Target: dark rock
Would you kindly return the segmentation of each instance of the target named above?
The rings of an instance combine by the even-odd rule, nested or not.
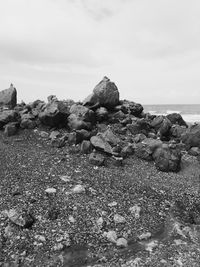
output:
[[[117,166],[118,167],[123,166],[123,157],[118,157],[112,156],[109,160],[111,161],[112,165]]]
[[[108,119],[108,111],[105,107],[101,107],[97,109],[96,112],[96,118],[98,122],[100,122],[104,121]]]
[[[50,139],[53,140],[58,138],[61,137],[61,133],[58,131],[52,131],[49,136]]]
[[[115,106],[119,104],[119,92],[117,86],[106,77],[104,77],[102,81],[98,84],[96,86],[93,91],[93,93],[86,98],[83,102],[84,105],[93,106],[93,105],[97,105],[105,107],[109,109],[111,109],[115,107]]]
[[[34,129],[37,125],[37,124],[34,120],[35,118],[36,117],[29,113],[27,114],[25,114],[21,115],[21,120],[20,127],[24,129]]]
[[[11,83],[10,88],[0,91],[0,106],[6,106],[12,109],[13,108],[16,106],[17,102],[17,93],[16,89]]]
[[[200,148],[198,147],[191,147],[188,152],[190,155],[195,156],[199,156],[200,154]]]
[[[187,149],[190,149],[192,147],[199,147],[200,149],[200,124],[195,124],[193,125],[189,128],[188,129],[183,135],[182,133],[181,139],[186,145]]]
[[[172,125],[171,130],[170,128],[171,136],[177,139],[180,139],[183,134],[186,133],[187,129],[185,126],[176,125]]]
[[[116,136],[110,128],[109,127],[106,131],[101,134],[101,135],[105,141],[107,141],[110,145],[115,146],[120,143],[120,139]]]
[[[86,122],[77,117],[75,114],[70,114],[68,118],[68,124],[70,128],[70,129],[74,130],[78,130],[82,129],[91,130],[92,128],[92,124],[90,122]]]
[[[89,154],[92,150],[92,146],[91,142],[87,140],[83,140],[81,144],[81,148],[80,149],[81,153],[85,154]]]
[[[21,227],[26,228],[30,228],[33,224],[35,221],[35,219],[32,214],[24,210],[12,209],[10,209],[7,213],[7,215],[11,222]]]
[[[155,165],[158,170],[166,172],[178,172],[180,169],[181,157],[181,153],[179,149],[173,148],[166,144],[163,144],[162,147],[157,148],[154,153],[153,156],[154,161],[155,159]]]
[[[65,146],[65,140],[66,142],[65,137],[64,135],[63,137],[59,138],[55,138],[51,140],[51,145],[54,147],[60,148]]]
[[[101,166],[104,164],[105,157],[101,154],[97,152],[92,152],[94,153],[91,153],[89,157],[89,161],[92,165]]]
[[[124,127],[125,126],[128,124],[131,124],[132,123],[132,119],[129,117],[124,118],[121,122],[121,123]]]
[[[132,101],[130,101],[124,100],[122,106],[121,105],[121,110],[126,114],[128,113],[137,117],[140,116],[143,110],[143,106],[140,104],[136,103]]]
[[[67,119],[69,115],[69,109],[67,105],[64,102],[60,101],[55,101],[51,103],[49,103],[47,104],[45,109],[39,114],[39,118],[41,122],[45,125],[52,127],[55,127],[60,125],[61,124],[66,125],[67,123]]]
[[[143,140],[147,138],[146,135],[145,136],[142,132],[141,134],[137,134],[133,137],[133,141],[136,143],[142,142]]]
[[[148,138],[146,138],[146,139],[139,143],[135,145],[135,155],[138,157],[146,160],[149,161],[153,160],[153,154],[156,150],[158,148],[162,146],[162,141],[154,139]]]
[[[167,117],[163,116],[159,116],[155,117],[151,123],[151,127],[152,127],[157,131],[157,135],[161,138],[162,141],[163,139],[164,138],[168,138],[170,135],[170,130],[172,125],[170,121]]]
[[[4,130],[4,134],[9,137],[10,136],[12,136],[16,134],[18,129],[17,126],[18,123],[14,122],[13,122],[6,124]]]
[[[169,114],[166,116],[170,121],[172,124],[179,124],[177,125],[188,127],[187,123],[183,120],[182,116],[178,113],[173,113]]]
[[[77,130],[70,133],[69,132],[68,139],[68,143],[71,144],[78,144],[82,142],[84,140],[89,140],[91,136],[91,133],[84,129],[80,129],[82,130]]]
[[[120,109],[120,111],[113,113],[109,113],[108,117],[108,121],[111,123],[116,123],[120,122],[126,118],[126,116]]]
[[[129,156],[134,154],[134,149],[135,151],[133,144],[128,144],[128,145],[124,147],[121,151],[121,155],[124,159],[125,158]]]
[[[102,134],[99,133],[98,135],[94,136],[91,137],[90,141],[93,146],[98,150],[102,151],[109,154],[112,154],[112,148],[111,146],[105,139],[102,135]]]
[[[10,122],[18,122],[19,116],[19,115],[16,111],[12,110],[5,110],[1,112],[0,113],[0,129],[5,125]]]
[[[149,138],[156,139],[157,137],[157,135],[153,132],[149,132],[147,136]]]
[[[150,130],[150,125],[149,121],[143,118],[139,119],[137,119],[133,120],[132,124],[127,124],[127,126],[126,126],[129,131],[134,135],[142,133],[146,135],[147,135]]]

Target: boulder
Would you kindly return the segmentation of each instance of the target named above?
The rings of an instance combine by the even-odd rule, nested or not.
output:
[[[18,129],[17,124],[19,123],[13,122],[6,124],[4,130],[4,134],[9,137],[10,136],[12,136],[16,134]]]
[[[187,149],[190,149],[192,147],[199,147],[200,149],[200,124],[195,124],[193,125],[189,128],[187,130],[183,135],[182,133],[181,139],[185,144]]]
[[[105,107],[101,107],[97,109],[95,113],[96,113],[96,118],[98,122],[100,122],[104,121],[108,119],[108,111]]]
[[[19,115],[16,111],[12,110],[5,110],[1,112],[0,113],[0,129],[2,129],[4,125],[5,125],[10,122],[18,122],[19,116]]]
[[[69,132],[68,139],[68,143],[71,144],[78,144],[82,142],[84,140],[89,140],[91,136],[91,133],[84,129],[80,129],[82,130],[77,130],[70,133]]]
[[[145,160],[149,161],[153,160],[153,154],[156,150],[158,148],[162,146],[162,141],[150,138],[146,138],[141,142],[136,144],[135,147],[135,155],[139,158],[141,158]]]
[[[17,93],[16,89],[11,83],[10,88],[2,90],[1,92],[0,90],[0,106],[6,106],[12,109],[13,108],[16,106],[17,102]]]
[[[69,116],[69,109],[67,105],[62,101],[55,101],[47,104],[45,109],[39,114],[39,118],[41,122],[45,125],[52,127],[55,127],[60,125],[61,124],[66,125],[68,116]]]
[[[81,153],[85,154],[89,154],[92,150],[92,146],[90,141],[86,140],[83,140],[81,144],[81,148],[80,149]]]
[[[34,129],[37,125],[36,121],[34,120],[35,118],[36,117],[29,113],[27,114],[25,114],[21,115],[21,120],[20,127],[24,129]]]
[[[112,152],[112,148],[111,146],[105,139],[102,135],[103,134],[99,133],[95,136],[92,136],[90,140],[91,144],[98,150],[102,151],[106,153],[110,154],[114,153]]]
[[[120,143],[120,139],[116,136],[110,128],[109,126],[108,129],[100,135],[104,138],[105,142],[106,140],[111,146],[115,146]]]
[[[86,105],[91,107],[95,105],[100,106],[107,107],[105,108],[111,109],[115,107],[115,106],[119,104],[119,92],[117,86],[112,82],[111,82],[109,78],[105,77],[104,77],[102,81],[101,80],[99,84],[97,84],[93,91],[93,93],[86,98],[83,102],[83,105]]]
[[[127,124],[127,126],[126,126],[129,131],[134,135],[142,133],[142,134],[147,135],[150,130],[150,124],[148,120],[144,118],[139,119],[139,118],[134,120],[133,119],[132,124]]]
[[[183,134],[186,133],[187,129],[185,126],[182,126],[177,124],[175,125],[176,124],[172,125],[171,130],[170,128],[171,136],[177,139],[180,139]]]
[[[181,154],[180,150],[173,147],[171,147],[167,144],[163,144],[161,147],[157,148],[153,154],[153,158],[155,161],[155,165],[158,170],[166,172],[178,172],[180,169],[181,158]]]
[[[169,114],[166,116],[170,121],[172,124],[179,124],[177,125],[188,127],[187,123],[183,120],[182,116],[178,113],[173,113]]]
[[[167,138],[169,138],[170,134],[170,130],[172,125],[170,121],[167,117],[161,115],[156,117],[155,117],[151,123],[151,127],[155,129],[157,131],[157,135],[162,139]]]
[[[93,165],[98,166],[102,166],[104,163],[105,157],[101,154],[97,152],[92,152],[89,157],[89,162]]]
[[[200,148],[198,147],[191,147],[188,152],[190,155],[195,156],[199,156],[200,154]]]
[[[61,136],[63,137],[53,139],[51,140],[51,144],[53,147],[60,148],[65,146],[65,140],[66,142],[65,136]]]
[[[121,108],[121,109],[125,114],[128,113],[137,117],[138,117],[142,114],[143,110],[143,106],[141,104],[133,102],[134,101],[130,101],[124,100],[122,105]]]

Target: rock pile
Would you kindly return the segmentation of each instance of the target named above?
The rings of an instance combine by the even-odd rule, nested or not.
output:
[[[181,158],[182,153],[180,148],[185,144],[186,149],[190,150],[193,155],[199,156],[200,146],[200,125],[194,125],[189,128],[187,124],[183,119],[180,114],[175,113],[164,116],[157,116],[146,113],[144,113],[142,105],[132,101],[120,100],[117,86],[105,76],[96,86],[91,94],[81,103],[76,103],[71,100],[60,101],[54,96],[48,96],[48,103],[38,100],[28,104],[22,103],[17,105],[16,90],[12,84],[9,89],[4,90],[0,92],[0,129],[4,129],[5,134],[8,136],[15,135],[18,130],[23,129],[32,129],[43,126],[48,127],[51,132],[49,136],[52,146],[59,148],[65,146],[66,142],[70,145],[80,145],[80,150],[82,153],[89,154],[88,159],[90,163],[99,166],[104,165],[109,158],[119,166],[123,165],[123,160],[127,157],[134,154],[139,158],[150,161],[154,161],[157,169],[161,171],[171,171],[176,172],[180,170]]]

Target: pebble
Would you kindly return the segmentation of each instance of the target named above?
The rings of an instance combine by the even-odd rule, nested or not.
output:
[[[130,213],[134,215],[135,219],[138,219],[140,216],[141,207],[137,206],[139,205],[135,205],[131,207],[130,206],[129,211],[132,212]]]
[[[116,244],[118,247],[127,247],[128,245],[128,243],[126,239],[124,238],[118,238]]]
[[[117,241],[117,236],[116,232],[111,230],[112,231],[104,232],[104,236],[106,237],[109,242],[116,243]]]
[[[54,188],[48,188],[44,191],[49,194],[53,194],[56,193],[57,190]]]
[[[68,222],[75,223],[75,221],[74,217],[70,215],[68,219],[70,221]]]
[[[85,190],[84,186],[83,186],[80,184],[76,185],[72,190],[73,193],[81,193],[85,192]]]
[[[37,241],[45,242],[46,240],[46,238],[44,236],[40,235],[35,235],[35,239],[39,240]]]
[[[60,179],[65,182],[69,182],[71,179],[71,177],[67,175],[62,175],[64,176],[60,176]]]
[[[103,217],[99,217],[96,222],[98,227],[101,229],[103,224]]]
[[[151,237],[151,233],[149,232],[145,232],[147,233],[144,233],[139,236],[138,237],[139,240],[146,240],[150,238]]]
[[[124,217],[118,214],[115,214],[113,220],[114,218],[114,222],[117,223],[125,223],[126,221]]]
[[[116,201],[112,201],[114,202],[108,203],[108,206],[111,207],[117,206],[117,202]]]

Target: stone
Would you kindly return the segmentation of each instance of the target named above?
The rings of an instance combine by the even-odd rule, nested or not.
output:
[[[87,122],[76,116],[78,115],[74,114],[70,114],[68,118],[68,125],[71,130],[78,130],[83,129],[90,130],[92,129],[92,125],[91,122]]]
[[[48,194],[55,194],[57,190],[54,188],[48,188],[44,191]]]
[[[162,145],[162,146],[156,149],[153,155],[153,159],[155,160],[155,165],[158,170],[166,172],[177,172],[180,170],[181,156],[182,156],[180,150],[175,148],[171,148],[169,145],[165,144]]]
[[[124,248],[128,246],[128,242],[125,238],[121,237],[123,238],[118,238],[116,242],[116,246],[122,248]]]
[[[83,140],[81,144],[81,148],[80,149],[81,153],[85,154],[89,154],[92,150],[92,146],[91,142],[87,140]]]
[[[135,205],[131,207],[130,206],[129,210],[131,213],[135,218],[135,219],[139,219],[141,210],[141,207],[137,205]]]
[[[102,135],[103,134],[99,133],[95,136],[92,136],[90,140],[91,144],[98,150],[102,151],[109,154],[112,154],[112,148],[111,146],[105,139]]]
[[[126,114],[128,113],[137,117],[138,117],[142,114],[143,110],[143,106],[141,104],[133,102],[133,101],[124,100],[121,107],[121,110]]]
[[[104,233],[104,235],[107,239],[108,241],[112,243],[116,243],[117,241],[117,235],[115,231],[110,230],[110,231]]]
[[[61,125],[59,124],[66,125],[67,125],[67,119],[69,115],[69,109],[67,105],[62,101],[53,101],[55,102],[48,103],[45,108],[44,111],[40,112],[39,117],[40,121],[45,125],[52,127],[55,127]]]
[[[4,125],[8,124],[6,123],[14,122],[18,122],[19,118],[19,114],[16,111],[12,110],[5,110],[1,112],[0,113],[0,129],[2,129]]]
[[[150,130],[150,124],[148,120],[144,118],[138,119],[140,118],[138,118],[134,120],[133,119],[132,124],[127,124],[127,129],[134,135],[139,134],[143,133],[141,134],[147,135]]]
[[[170,120],[166,117],[161,115],[162,116],[159,116],[155,117],[151,123],[151,127],[155,129],[157,132],[158,137],[160,137],[162,141],[163,138],[168,138],[170,135],[170,131],[172,124]]]
[[[188,152],[190,155],[195,156],[199,156],[200,154],[200,148],[198,147],[191,147]]]
[[[134,154],[134,146],[133,145],[129,143],[129,144],[122,149],[120,154],[121,154],[122,157],[125,158],[129,156]]]
[[[69,132],[68,139],[68,143],[72,145],[73,144],[78,144],[82,142],[84,140],[89,140],[91,136],[91,133],[88,131],[84,129],[80,129],[82,130],[77,130],[70,133]]]
[[[195,124],[193,125],[189,128],[188,128],[186,132],[182,134],[181,139],[183,143],[185,143],[187,149],[190,149],[192,147],[199,147],[200,149],[200,124]]]
[[[147,138],[140,142],[135,145],[135,154],[136,156],[145,160],[149,161],[153,160],[153,156],[152,158],[154,152],[157,148],[162,146],[162,141],[155,139]]]
[[[97,152],[92,152],[89,157],[89,160],[90,164],[97,166],[102,166],[104,164],[105,158],[103,155]]]
[[[30,228],[33,224],[35,221],[34,217],[29,213],[25,211],[14,209],[10,209],[7,213],[7,215],[10,220],[10,221],[19,226],[25,228]]]
[[[93,93],[86,98],[83,102],[83,105],[86,105],[91,107],[95,105],[97,105],[111,109],[115,107],[115,106],[119,104],[119,92],[117,86],[112,82],[111,82],[109,78],[105,77],[104,77],[102,81],[101,80],[99,84],[97,84],[93,91]]]
[[[126,221],[124,217],[118,214],[115,214],[113,219],[116,224],[125,223]]]
[[[171,135],[172,137],[177,139],[181,139],[181,137],[185,132],[186,134],[187,128],[185,126],[181,126],[177,124],[178,125],[172,125],[171,130],[170,128]]]
[[[108,119],[108,111],[105,107],[101,107],[97,109],[95,113],[96,113],[96,118],[98,122],[100,122],[104,121]]]
[[[75,104],[71,106],[70,110],[70,114],[72,114],[76,115],[77,118],[83,121],[87,122],[91,122],[93,125],[95,122],[95,115],[94,111],[93,111],[90,109],[82,105],[78,104]]]
[[[1,92],[0,90],[0,106],[6,106],[11,109],[12,109],[16,106],[17,102],[17,93],[16,89],[11,83],[10,88],[2,90]]]
[[[29,114],[22,114],[21,116],[21,120],[20,127],[23,129],[34,129],[37,125],[36,121],[33,120],[35,120],[35,116],[31,115],[33,114],[27,113]]]
[[[16,134],[18,129],[17,127],[17,123],[16,122],[13,122],[6,124],[4,128],[4,134],[9,137],[10,136],[12,136]]]
[[[61,148],[65,146],[65,140],[66,142],[65,137],[64,135],[63,137],[54,139],[51,140],[51,144],[52,146],[57,148]]]
[[[61,133],[58,131],[52,131],[49,136],[49,137],[51,140],[56,139],[61,136]]]
[[[85,187],[83,185],[79,184],[75,186],[72,190],[72,192],[77,194],[82,193],[86,192],[85,191]]]
[[[113,113],[109,113],[108,118],[108,122],[114,124],[114,123],[118,123],[122,121],[126,118],[126,116],[120,109],[120,111]]]
[[[173,125],[174,124],[182,126],[188,127],[187,123],[183,120],[182,116],[178,113],[173,113],[169,114],[166,116],[170,121]]]
[[[115,146],[120,143],[120,139],[116,136],[110,128],[109,127],[106,131],[101,134],[101,135],[105,141],[109,143],[110,145]]]

